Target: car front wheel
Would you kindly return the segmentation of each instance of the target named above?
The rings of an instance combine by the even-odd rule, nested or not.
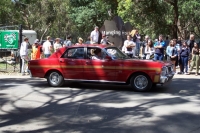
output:
[[[47,81],[50,86],[55,87],[59,87],[63,85],[64,83],[64,79],[62,75],[58,72],[57,71],[53,71],[51,72],[50,72],[47,78]]]
[[[151,89],[153,83],[152,82],[148,75],[142,73],[138,73],[138,74],[133,75],[130,81],[131,86],[135,92],[136,91],[142,92],[147,91]]]

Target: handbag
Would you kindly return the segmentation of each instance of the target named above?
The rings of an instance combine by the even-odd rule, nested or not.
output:
[[[150,54],[150,59],[153,59],[154,58],[154,54],[152,54],[151,56]]]

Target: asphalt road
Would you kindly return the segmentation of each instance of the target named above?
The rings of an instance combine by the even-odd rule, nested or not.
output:
[[[72,83],[66,83],[64,87],[54,88],[48,86],[46,79],[30,78],[27,76],[10,76],[0,75],[0,132],[3,133],[80,133],[200,133],[200,81],[199,83],[200,76],[186,75],[176,75],[171,83],[165,86],[157,86],[152,91],[144,93],[133,92],[128,86],[104,84]]]

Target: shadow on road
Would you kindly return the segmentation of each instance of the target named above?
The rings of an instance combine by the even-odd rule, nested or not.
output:
[[[45,80],[31,79],[23,79],[23,81],[19,79],[2,79],[0,83],[11,84],[6,86],[1,86],[1,91],[7,89],[14,89],[14,85],[17,84],[26,83],[32,87],[32,91],[27,94],[26,96],[30,95],[34,93],[42,95],[49,98],[49,100],[44,102],[41,106],[35,108],[17,107],[15,103],[18,99],[15,101],[9,99],[6,93],[0,93],[1,108],[0,112],[0,123],[1,131],[5,133],[17,132],[24,133],[53,132],[65,133],[63,132],[98,133],[106,132],[115,133],[124,133],[133,132],[142,133],[147,132],[170,133],[174,132],[175,133],[179,132],[184,133],[196,133],[200,131],[199,122],[200,124],[199,113],[183,112],[174,112],[167,115],[158,115],[152,110],[157,107],[161,107],[160,111],[166,111],[162,107],[174,108],[173,106],[186,104],[190,101],[179,96],[197,96],[200,101],[199,92],[199,86],[200,84],[198,79],[174,79],[172,83],[164,87],[158,86],[154,88],[151,92],[141,93],[132,92],[128,86],[117,85],[78,83],[73,82],[65,84],[65,86],[57,89],[51,88],[47,88],[48,86]],[[3,106],[10,103],[14,108],[8,112],[5,112]],[[162,94],[167,94],[172,97],[162,98],[150,97]],[[20,125],[21,129],[14,129],[10,127]],[[44,92],[45,89],[52,89],[52,92]],[[22,126],[28,126],[28,129]],[[149,98],[148,100],[144,98]],[[56,97],[61,96],[63,97]]]

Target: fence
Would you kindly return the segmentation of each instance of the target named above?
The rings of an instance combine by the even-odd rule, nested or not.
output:
[[[0,50],[0,71],[9,72],[20,72],[20,58],[18,52],[18,50],[13,51],[9,50],[11,51],[7,50]]]

